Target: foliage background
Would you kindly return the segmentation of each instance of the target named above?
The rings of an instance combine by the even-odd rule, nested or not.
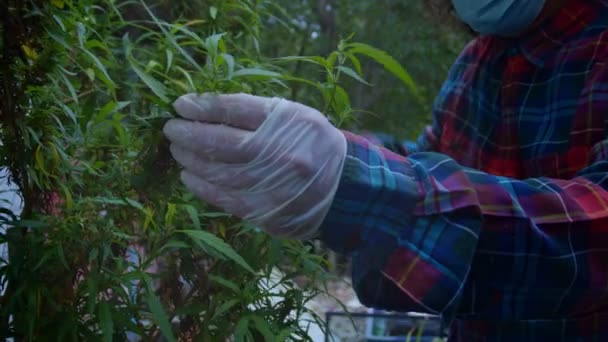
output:
[[[25,203],[20,218],[6,208],[0,211],[3,223],[13,227],[0,234],[0,243],[7,243],[10,257],[0,260],[0,336],[24,340],[123,340],[133,335],[145,340],[193,339],[206,341],[307,339],[307,329],[296,322],[304,317],[317,318],[304,307],[329,275],[324,271],[331,266],[306,244],[272,238],[196,200],[176,182],[175,168],[159,129],[173,113],[169,104],[182,93],[193,91],[244,92],[288,97],[321,109],[342,128],[379,130],[412,139],[429,120],[432,98],[466,37],[432,21],[421,1],[261,0],[130,1],[126,0],[4,0],[0,6],[0,59],[0,120],[1,134],[0,159],[11,171],[10,180],[20,188]],[[286,275],[278,281],[283,290],[278,294],[262,286],[277,267]],[[305,274],[304,292],[291,279]],[[395,60],[371,47],[372,45],[394,56]]]
[[[429,0],[412,0],[404,1],[386,0],[368,1],[328,0],[300,1],[278,0],[279,4],[294,18],[296,24],[292,32],[285,31],[277,25],[270,25],[265,37],[263,46],[267,56],[304,55],[314,55],[328,53],[343,38],[353,35],[353,41],[366,43],[387,52],[406,68],[415,82],[422,96],[422,102],[415,98],[409,89],[401,84],[399,80],[373,61],[362,60],[366,80],[374,86],[369,86],[356,82],[347,83],[345,87],[351,96],[353,108],[361,110],[358,128],[388,133],[402,139],[415,139],[424,125],[430,123],[432,103],[452,63],[471,36],[446,18],[439,17],[427,7]],[[298,88],[294,97],[305,102],[310,100],[305,90]],[[301,66],[298,74],[311,75],[311,70]]]

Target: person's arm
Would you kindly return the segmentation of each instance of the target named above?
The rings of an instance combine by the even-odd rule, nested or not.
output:
[[[473,264],[480,268],[473,281],[495,285],[497,291],[519,286],[528,290],[520,292],[521,300],[535,301],[534,294],[540,294],[552,304],[537,309],[540,315],[550,311],[572,313],[571,303],[585,294],[600,295],[589,291],[597,281],[603,290],[608,279],[608,268],[604,266],[608,257],[608,139],[593,148],[590,164],[574,178],[566,180],[539,178],[517,180],[493,175],[463,167],[447,156],[430,152],[413,154],[404,157],[374,145],[364,138],[345,132],[348,143],[347,154],[343,175],[332,206],[321,228],[320,238],[333,249],[354,257],[353,283],[360,300],[367,306],[392,310],[453,314],[457,309]]]

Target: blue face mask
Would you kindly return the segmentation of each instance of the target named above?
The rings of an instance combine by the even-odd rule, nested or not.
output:
[[[453,4],[459,17],[474,30],[482,34],[509,36],[520,32],[533,22],[539,15],[545,3],[545,0],[453,0]]]

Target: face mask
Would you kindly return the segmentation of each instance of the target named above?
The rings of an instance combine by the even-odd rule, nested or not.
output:
[[[539,15],[544,6],[545,0],[453,0],[453,4],[459,17],[474,30],[482,34],[509,36],[522,31],[533,22]]]

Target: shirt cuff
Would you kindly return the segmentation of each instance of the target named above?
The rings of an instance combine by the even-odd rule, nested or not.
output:
[[[333,200],[332,205],[319,230],[318,238],[322,240],[332,249],[341,253],[348,254],[361,246],[362,240],[367,240],[372,229],[390,229],[397,225],[404,226],[411,217],[410,213],[421,197],[414,171],[405,157],[378,146],[373,142],[361,136],[348,132],[343,132],[347,141],[347,153],[339,185]]]

